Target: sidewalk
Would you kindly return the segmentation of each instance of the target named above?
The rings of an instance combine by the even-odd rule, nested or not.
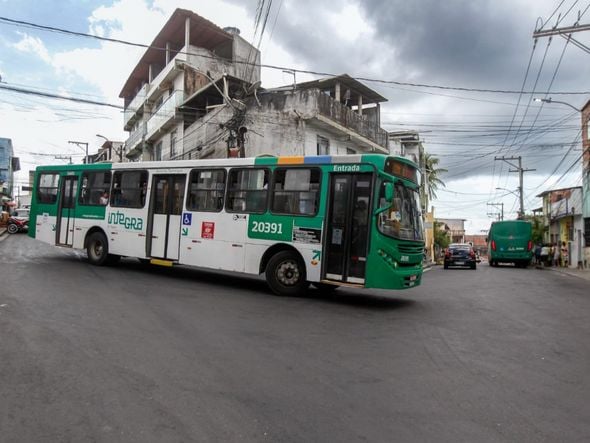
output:
[[[553,272],[561,273],[561,274],[579,278],[584,279],[590,281],[590,269],[565,268],[559,267],[540,267],[536,266],[536,269],[552,271]]]

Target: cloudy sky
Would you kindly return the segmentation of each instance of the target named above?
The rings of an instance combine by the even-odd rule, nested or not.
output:
[[[535,196],[546,189],[581,185],[580,113],[560,103],[545,104],[532,101],[533,97],[550,98],[581,108],[590,97],[590,85],[582,80],[590,77],[590,55],[561,37],[532,39],[534,29],[571,26],[579,19],[580,24],[590,23],[589,0],[414,0],[335,0],[323,2],[307,0],[276,0],[271,3],[266,27],[260,43],[263,64],[335,74],[345,73],[361,79],[388,99],[382,108],[382,126],[387,130],[419,130],[427,151],[439,159],[448,172],[441,175],[446,184],[433,203],[437,217],[465,218],[468,233],[478,233],[489,226],[495,207],[487,204],[503,202],[506,219],[515,217],[518,206],[517,198],[518,174],[510,173],[508,164],[493,159],[498,156],[522,156],[523,167],[537,170],[525,173],[525,209],[529,211],[541,205]],[[11,24],[0,18],[0,75],[4,86],[18,87],[119,105],[121,87],[143,51],[137,48]],[[147,44],[149,44],[176,7],[188,8],[221,26],[237,26],[245,39],[257,43],[261,37],[254,27],[258,1],[78,0],[0,0],[0,17]],[[67,162],[54,157],[71,156],[80,162],[84,153],[67,140],[88,141],[91,154],[104,142],[96,133],[114,140],[125,140],[122,113],[117,109],[50,99],[0,89],[0,137],[11,138],[24,170],[17,176],[21,182],[35,165]],[[279,70],[262,69],[264,88],[291,83],[293,78]],[[590,46],[590,32],[574,33],[576,40]],[[297,81],[315,78],[298,72]]]

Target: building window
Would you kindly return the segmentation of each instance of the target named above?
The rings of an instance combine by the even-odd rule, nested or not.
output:
[[[111,206],[116,207],[141,208],[144,207],[147,190],[147,185],[148,175],[147,171],[122,171],[114,173],[113,180],[113,185],[111,197]]]
[[[329,155],[329,139],[326,138],[318,135],[317,138],[317,155]]]
[[[170,159],[172,159],[175,157],[176,153],[177,133],[177,129],[175,129],[171,132],[170,139]]]
[[[84,172],[82,176],[82,187],[79,199],[79,204],[91,206],[98,205],[106,205],[106,201],[100,199],[105,194],[110,192],[111,174],[110,170],[105,172]]]
[[[274,178],[272,202],[272,212],[281,214],[300,215],[316,215],[319,201],[320,176],[321,176],[320,170],[316,168],[280,168],[275,170],[274,174]]]
[[[225,191],[225,187],[226,173],[225,169],[219,169],[215,170],[192,170],[190,176],[189,189],[189,193],[187,205],[187,210],[210,212],[218,212],[222,210]]]
[[[586,217],[588,218],[584,218],[584,233],[585,245],[586,247],[590,247],[590,217]]]
[[[266,210],[268,190],[268,181],[269,173],[267,169],[231,169],[229,175],[228,188],[229,188],[227,197],[226,210],[231,212],[264,213]]]
[[[37,192],[37,199],[39,203],[48,204],[54,204],[57,200],[59,177],[59,173],[42,173],[39,177]]]
[[[154,159],[155,161],[159,161],[162,160],[162,140],[155,145],[154,152]]]

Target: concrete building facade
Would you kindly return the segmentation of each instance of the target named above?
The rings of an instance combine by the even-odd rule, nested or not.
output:
[[[129,133],[124,150],[126,158],[133,160],[153,160],[256,156],[264,154],[277,155],[321,155],[369,152],[388,153],[387,134],[380,126],[380,103],[387,100],[356,80],[344,75],[266,90],[260,86],[260,52],[239,36],[239,31],[234,28],[222,29],[190,11],[177,9],[156,37],[125,83],[120,95],[125,100],[124,127]]]
[[[582,157],[582,176],[583,174],[582,191],[583,205],[582,212],[584,227],[584,254],[586,262],[590,264],[590,99],[582,109],[582,146],[583,150]]]
[[[550,190],[542,193],[537,196],[543,198],[543,217],[544,237],[543,239],[545,243],[559,244],[566,242],[569,254],[568,261],[569,266],[574,268],[581,264],[588,263],[588,259],[585,255],[584,230],[584,221],[582,211],[583,198],[582,197],[582,187],[573,187],[560,189]]]
[[[14,198],[15,191],[14,186],[14,172],[20,170],[20,165],[19,158],[14,156],[12,140],[8,138],[0,138],[0,202],[3,206],[7,206],[8,202]]]

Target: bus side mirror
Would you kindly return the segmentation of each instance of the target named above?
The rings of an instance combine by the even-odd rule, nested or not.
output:
[[[393,201],[394,193],[393,183],[389,182],[387,182],[383,185],[385,186],[384,192],[385,196],[385,200],[388,202],[392,202]]]

